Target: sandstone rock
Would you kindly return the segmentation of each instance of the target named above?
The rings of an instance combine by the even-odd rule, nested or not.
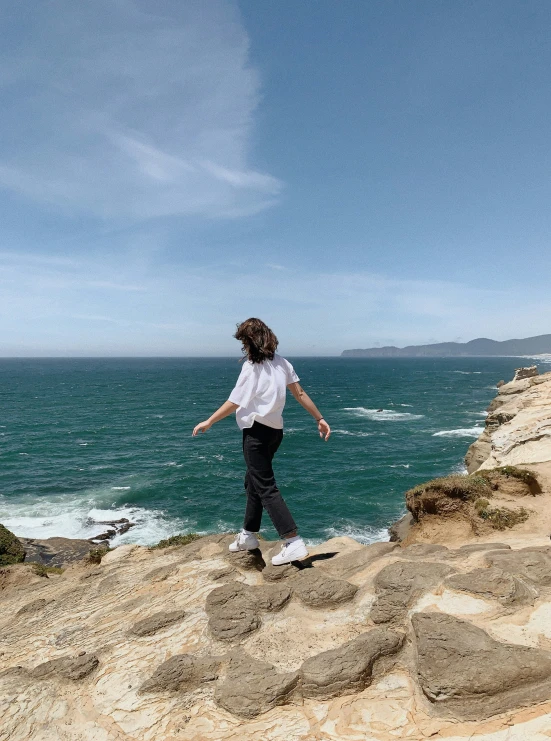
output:
[[[209,617],[209,628],[214,638],[222,640],[238,640],[260,627],[261,622],[260,613],[279,610],[287,603],[291,595],[291,589],[286,584],[268,584],[255,587],[238,582],[233,582],[213,590],[208,596],[206,602],[206,611]]]
[[[390,538],[390,542],[400,542],[405,540],[411,528],[415,521],[410,513],[407,513],[389,527],[388,530]]]
[[[225,681],[219,685],[215,693],[215,702],[234,715],[244,718],[252,718],[286,702],[289,696],[297,685],[299,680],[299,672],[283,673],[278,673],[273,665],[253,658],[244,653],[238,653],[230,657]]]
[[[431,562],[408,562],[398,561],[383,568],[375,578],[375,588],[378,594],[377,599],[371,610],[370,615],[373,622],[378,624],[405,619],[408,607],[426,591],[436,586],[448,575],[455,570],[446,564]]]
[[[227,552],[226,557],[229,561],[231,565],[244,570],[261,571],[267,566],[260,549],[254,549],[256,550],[244,551],[238,551],[237,553]]]
[[[20,538],[27,553],[26,557],[26,561],[40,563],[49,566],[55,566],[60,567],[77,562],[88,556],[90,550],[95,546],[87,540],[81,539],[74,539],[59,537],[54,537],[46,539],[38,539]]]
[[[164,581],[177,570],[174,565],[167,565],[158,567],[148,572],[144,577],[144,581],[155,582]]]
[[[397,652],[403,641],[403,636],[388,629],[376,628],[335,649],[323,652],[306,660],[301,667],[301,691],[303,696],[309,698],[327,699],[343,694],[361,691],[370,684],[373,666],[376,660],[383,656]]]
[[[99,662],[98,658],[92,654],[85,654],[80,656],[59,658],[42,663],[29,672],[32,677],[36,679],[44,679],[50,676],[55,675],[75,681],[83,678],[92,672],[98,666]]]
[[[510,550],[511,546],[507,544],[501,543],[496,543],[489,542],[485,543],[469,543],[462,546],[457,551],[459,555],[464,554],[468,554],[480,551],[501,550]]]
[[[470,445],[464,458],[465,466],[469,475],[479,469],[483,462],[487,460],[491,452],[491,437],[488,430],[484,429],[478,439]]]
[[[33,601],[25,605],[18,610],[16,614],[18,616],[26,614],[28,615],[33,614],[42,610],[49,602],[45,599],[41,598]]]
[[[398,542],[382,542],[372,544],[344,555],[338,556],[329,560],[321,561],[316,564],[316,569],[320,569],[334,577],[339,578],[346,578],[366,568],[374,562],[399,548]]]
[[[515,371],[515,375],[513,381],[517,381],[537,376],[539,373],[538,368],[535,364],[533,366],[517,368]]]
[[[13,564],[23,562],[25,558],[26,552],[20,540],[10,531],[2,525],[0,523],[0,566]]]
[[[470,623],[450,615],[435,613],[417,613],[411,618],[416,637],[417,665],[419,680],[423,692],[430,701],[465,719],[480,719],[526,704],[548,699],[551,686],[551,653],[537,649],[496,642],[484,631]]]
[[[424,543],[419,543],[408,546],[402,549],[399,556],[411,558],[422,558],[435,556],[440,557],[452,556],[452,554],[447,547],[441,545]]]
[[[489,553],[485,556],[485,560],[490,566],[494,566],[516,576],[540,586],[547,586],[551,585],[551,558],[545,552],[529,549],[523,549],[504,552],[493,552]]]
[[[323,607],[330,608],[349,601],[356,595],[358,587],[343,580],[331,578],[313,568],[301,570],[291,583],[293,591],[303,603],[311,607]]]
[[[469,592],[487,598],[495,598],[504,605],[533,603],[536,594],[518,579],[496,567],[492,567],[484,569],[476,569],[464,574],[457,574],[449,576],[446,580],[446,586],[454,590]]]
[[[132,626],[130,632],[137,636],[148,636],[157,632],[163,628],[176,622],[182,619],[186,614],[184,610],[180,609],[175,611],[165,612],[158,612],[146,618],[139,621]]]
[[[289,600],[291,596],[291,590],[287,584],[268,584],[257,587],[251,587],[248,591],[248,598],[251,600],[258,610],[270,612],[280,610]]]
[[[269,562],[262,571],[263,580],[270,582],[277,582],[296,575],[298,571],[297,567],[292,564],[287,564],[280,566],[274,566]]]
[[[261,622],[258,609],[249,597],[249,591],[246,586],[237,581],[213,590],[208,596],[206,602],[206,611],[209,618],[209,628],[212,635],[217,639],[231,641],[241,639],[249,633],[259,628]]]
[[[123,559],[128,558],[139,546],[132,544],[125,544],[119,546],[108,552],[102,557],[101,562],[102,566],[114,563]]]
[[[145,682],[140,688],[139,693],[171,691],[191,691],[203,684],[218,679],[222,658],[214,656],[198,656],[191,654],[183,654],[173,656],[159,666],[150,679]]]
[[[226,580],[232,578],[236,575],[236,571],[232,567],[228,566],[223,568],[214,570],[209,573],[209,578],[214,581],[219,581]]]

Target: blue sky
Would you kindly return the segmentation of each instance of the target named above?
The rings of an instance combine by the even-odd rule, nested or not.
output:
[[[551,208],[551,5],[545,2],[338,0],[185,0],[96,0],[92,3],[46,0],[29,5],[0,0],[0,355],[226,355],[240,351],[232,335],[236,322],[254,314],[269,322],[281,339],[281,351],[290,354],[337,354],[345,348],[491,337],[503,339],[551,332],[549,285]]]

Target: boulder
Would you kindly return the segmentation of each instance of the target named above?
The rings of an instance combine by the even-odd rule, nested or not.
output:
[[[139,693],[167,691],[191,691],[206,683],[217,680],[222,659],[215,656],[198,656],[191,654],[183,654],[173,656],[159,666],[150,679],[145,682],[140,688]]]
[[[360,692],[371,683],[373,665],[380,657],[397,652],[402,644],[404,636],[388,629],[376,628],[337,648],[321,653],[306,660],[300,670],[302,695],[307,698],[326,699],[353,692]]]
[[[480,720],[516,707],[549,699],[551,687],[551,653],[538,649],[497,642],[483,630],[468,622],[449,615],[437,613],[417,613],[411,618],[416,638],[416,658],[419,683],[429,701],[449,714],[467,720]]]
[[[76,657],[65,657],[52,660],[40,664],[29,672],[34,679],[44,679],[54,675],[75,681],[83,678],[89,674],[98,666],[99,662],[98,658],[92,654],[84,654]]]
[[[158,612],[135,623],[129,631],[136,636],[149,636],[170,625],[183,619],[186,613],[182,608],[178,610],[165,612]]]
[[[26,551],[21,541],[10,531],[4,526],[0,524],[0,566],[8,565],[23,562],[26,555]]]
[[[375,579],[375,587],[378,597],[371,610],[370,615],[373,622],[378,624],[405,619],[409,606],[426,591],[435,587],[448,575],[455,570],[445,564],[433,562],[410,562],[398,561],[383,568],[377,575]]]
[[[310,607],[319,608],[323,607],[328,608],[334,607],[352,600],[359,588],[344,580],[331,578],[320,572],[315,568],[302,570],[292,581],[292,590],[304,604]]]
[[[269,710],[278,705],[284,704],[299,682],[299,672],[282,673],[277,672],[274,666],[266,662],[254,659],[248,655],[240,652],[230,656],[225,680],[217,688],[215,694],[215,700],[219,706],[225,709],[234,715],[243,718],[253,718]]]
[[[506,605],[532,604],[537,594],[513,576],[495,567],[475,569],[464,574],[455,574],[448,577],[445,582],[446,586],[454,590],[468,592],[489,599],[493,598]]]

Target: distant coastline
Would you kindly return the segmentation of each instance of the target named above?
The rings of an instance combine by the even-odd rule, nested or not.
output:
[[[361,349],[354,349],[344,350],[340,357],[403,357],[407,358],[416,357],[527,357],[551,354],[551,333],[528,338],[497,341],[486,338],[478,338],[465,343],[451,342],[408,346],[401,348],[390,346]]]

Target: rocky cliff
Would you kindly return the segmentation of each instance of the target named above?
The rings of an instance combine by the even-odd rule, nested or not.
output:
[[[503,386],[489,418],[506,407],[512,416],[488,432],[490,439],[481,471],[509,461],[507,454],[537,470],[538,490],[509,491],[504,484],[500,496],[531,501],[532,515],[515,527],[446,537],[440,530],[432,542],[360,544],[348,538],[335,538],[313,549],[307,561],[278,568],[267,565],[275,544],[263,542],[259,551],[231,555],[226,548],[231,536],[208,536],[183,546],[151,549],[124,545],[106,554],[98,565],[85,558],[46,578],[24,563],[0,568],[0,740],[5,741],[215,741],[245,739],[264,741],[376,741],[436,739],[451,741],[548,741],[551,736],[551,554],[549,531],[539,514],[551,509],[551,485],[546,473],[551,451],[545,456],[545,411],[551,380],[551,374],[516,381]],[[417,516],[432,505],[426,494],[411,495]],[[525,450],[530,460],[519,460],[518,450]],[[505,442],[506,424],[512,437]]]

